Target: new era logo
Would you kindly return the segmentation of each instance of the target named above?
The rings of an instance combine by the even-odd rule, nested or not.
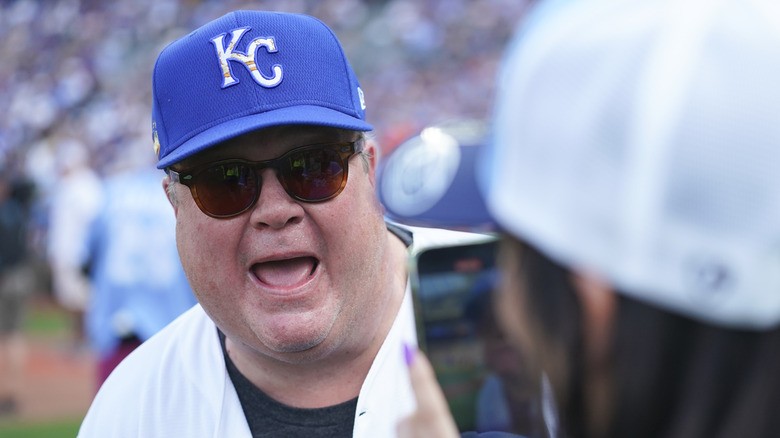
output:
[[[249,26],[232,30],[229,34],[222,34],[212,39],[223,75],[222,89],[239,83],[239,80],[234,77],[232,73],[230,61],[235,61],[245,66],[249,71],[253,79],[260,85],[267,88],[275,87],[281,83],[282,79],[282,66],[278,64],[274,64],[271,68],[273,73],[269,78],[260,72],[255,60],[258,49],[264,47],[268,53],[273,53],[277,52],[276,44],[273,37],[257,38],[253,40],[249,43],[245,52],[236,51],[236,47],[243,36],[250,29]],[[223,39],[226,35],[230,35],[230,40],[226,48]]]

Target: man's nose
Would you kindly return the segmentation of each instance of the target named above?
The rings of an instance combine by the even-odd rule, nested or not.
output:
[[[289,224],[300,222],[303,218],[304,212],[300,202],[291,197],[285,190],[280,181],[276,170],[272,168],[265,168],[260,172],[261,184],[260,193],[257,201],[251,211],[251,220],[256,226],[264,228],[280,229]]]

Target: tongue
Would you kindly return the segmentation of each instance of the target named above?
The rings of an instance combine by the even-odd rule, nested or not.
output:
[[[296,285],[302,282],[310,276],[314,267],[315,260],[309,257],[262,263],[254,266],[253,270],[255,275],[264,283],[272,286],[283,287],[288,287]]]

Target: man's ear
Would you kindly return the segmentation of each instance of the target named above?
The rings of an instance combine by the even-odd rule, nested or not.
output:
[[[166,175],[162,180],[162,187],[170,204],[172,205],[175,215],[179,214],[178,213],[178,200],[176,196],[175,189],[175,184],[170,177],[171,176]]]
[[[575,270],[571,275],[571,280],[583,310],[583,321],[586,338],[586,345],[588,360],[600,364],[609,354],[611,346],[612,332],[617,306],[617,295],[607,282],[593,273],[581,270]]]
[[[376,169],[378,162],[380,153],[380,149],[377,144],[375,140],[371,139],[366,139],[365,141],[366,143],[364,147],[364,154],[368,162],[368,173],[370,182],[373,187],[376,188]]]
[[[606,434],[614,408],[614,384],[612,362],[614,347],[612,343],[614,337],[613,332],[618,309],[618,298],[616,292],[605,280],[590,272],[575,270],[571,279],[582,308],[584,348],[586,356],[584,378],[585,396],[588,401],[589,420],[587,425],[591,436],[601,436]]]

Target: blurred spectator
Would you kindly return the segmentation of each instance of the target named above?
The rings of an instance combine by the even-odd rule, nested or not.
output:
[[[58,302],[73,315],[76,347],[80,346],[84,340],[83,329],[83,317],[90,294],[91,285],[88,276],[90,262],[87,244],[89,227],[100,207],[102,195],[102,186],[99,178],[89,165],[89,157],[86,147],[76,140],[62,142],[57,152],[57,164],[60,170],[59,183],[53,193],[50,215],[48,247],[48,257],[52,273],[53,291]]]
[[[127,147],[123,158],[124,166],[106,179],[104,189],[104,202],[90,230],[90,248],[92,291],[86,315],[86,330],[90,344],[98,357],[98,386],[105,380],[116,365],[135,348],[196,303],[179,261],[175,238],[175,215],[161,184],[163,173],[152,166],[154,155],[149,148]]]
[[[26,346],[22,330],[25,312],[26,303],[36,285],[35,276],[28,249],[28,237],[27,228],[29,211],[33,193],[33,188],[30,183],[19,179],[10,172],[11,165],[0,168],[0,416],[14,414],[18,408],[18,399],[21,393],[21,380],[26,353]]]

